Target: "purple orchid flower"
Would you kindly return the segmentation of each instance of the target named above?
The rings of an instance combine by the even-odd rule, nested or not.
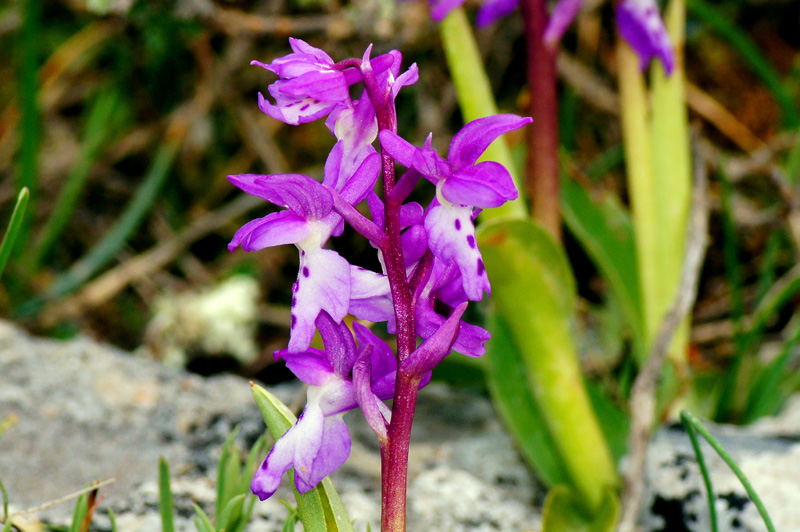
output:
[[[396,135],[397,117],[394,102],[400,90],[418,80],[416,64],[400,74],[401,55],[396,50],[370,60],[371,46],[361,58],[334,63],[328,55],[302,41],[291,39],[293,53],[261,66],[280,76],[269,88],[274,104],[259,94],[259,105],[266,114],[293,125],[328,116],[326,123],[337,140],[327,159],[323,183],[299,174],[228,176],[233,184],[284,209],[240,227],[228,247],[253,251],[280,244],[293,244],[300,250],[300,269],[293,287],[291,332],[288,347],[276,353],[294,374],[309,385],[306,408],[298,421],[277,441],[252,480],[252,490],[263,500],[275,493],[285,472],[294,468],[296,489],[305,494],[347,460],[352,442],[342,413],[359,406],[389,460],[384,466],[402,475],[402,454],[391,451],[408,444],[416,390],[430,382],[432,370],[454,349],[470,356],[482,356],[489,333],[461,320],[469,300],[479,300],[490,288],[473,232],[476,209],[495,207],[518,196],[506,169],[494,162],[478,162],[478,158],[498,136],[532,121],[509,114],[473,121],[453,138],[447,159],[438,156],[432,148],[430,136],[423,148],[416,148]],[[352,265],[324,244],[342,233],[345,221],[376,248],[381,271],[375,272]],[[397,331],[397,354],[366,327],[353,323],[355,338],[343,319],[348,314],[371,321],[386,322],[389,332]],[[436,185],[436,197],[427,209],[407,199],[422,176]],[[350,101],[350,87],[361,80],[365,91],[359,101]],[[320,330],[325,350],[310,347],[315,330]],[[507,0],[487,1],[487,9],[507,9]],[[373,189],[382,171],[385,197],[380,198]],[[397,180],[393,159],[409,169]],[[396,394],[405,400],[393,402],[393,411],[384,403]],[[384,151],[380,155],[373,144],[378,136]],[[365,199],[370,215],[357,208]],[[456,5],[462,0],[443,0],[442,5]],[[424,340],[418,346],[414,332]]]
[[[616,12],[617,28],[622,36],[635,51],[640,58],[640,68],[644,70],[652,58],[659,58],[662,62],[666,73],[671,75],[675,64],[675,56],[670,39],[659,13],[655,0],[623,0],[617,5]]]
[[[518,0],[484,0],[478,12],[476,19],[476,24],[480,27],[484,27],[491,24],[498,19],[507,16],[516,9]],[[463,5],[466,0],[427,0],[431,10],[431,18],[439,23],[453,10]]]
[[[518,196],[509,172],[501,165],[492,161],[477,162],[478,158],[494,140],[502,134],[522,127],[533,120],[509,114],[477,119],[467,124],[452,140],[447,159],[438,156],[431,146],[430,135],[423,148],[417,148],[390,131],[382,131],[379,136],[383,148],[396,160],[407,167],[412,168],[436,185],[436,199],[426,214],[424,224],[428,237],[428,243],[434,255],[446,263],[454,260],[461,272],[467,297],[472,300],[481,300],[483,291],[490,292],[489,283],[480,253],[475,242],[473,219],[473,207],[485,208],[496,207]]]
[[[228,247],[231,251],[240,245],[247,252],[284,244],[295,244],[300,251],[300,266],[297,280],[293,286],[291,335],[288,349],[293,352],[303,351],[309,347],[316,329],[315,322],[318,314],[324,310],[339,323],[348,313],[350,294],[350,264],[336,252],[322,248],[341,219],[333,210],[333,200],[330,192],[321,184],[306,176],[297,174],[273,175],[267,176],[246,174],[228,177],[231,182],[244,191],[287,209],[249,222],[237,231]]]
[[[312,489],[325,477],[340,467],[349,456],[351,444],[350,434],[343,418],[343,413],[359,406],[358,396],[375,398],[383,407],[372,404],[379,416],[388,416],[388,408],[380,401],[391,398],[396,377],[397,363],[391,350],[383,341],[360,325],[355,326],[360,343],[358,350],[350,331],[344,323],[337,324],[332,317],[323,311],[316,320],[325,346],[325,351],[313,348],[297,353],[291,353],[286,350],[277,352],[275,357],[285,359],[287,367],[301,380],[309,385],[306,408],[296,423],[277,441],[256,473],[251,485],[252,490],[262,501],[270,497],[277,489],[284,474],[291,468],[295,468],[295,485],[299,492],[304,493]],[[369,362],[371,370],[368,376],[355,385],[352,374],[356,360],[364,356]],[[370,424],[377,424],[373,418]],[[357,385],[365,389],[357,390]]]
[[[660,15],[655,0],[623,0],[617,4],[616,11],[617,26],[621,35],[631,46],[639,57],[643,71],[654,57],[661,60],[668,75],[672,72],[675,62],[674,51]],[[544,35],[544,40],[548,45],[555,47],[582,7],[584,0],[560,0],[553,11]],[[517,8],[519,0],[484,0],[476,15],[476,26],[485,27],[510,14]],[[454,9],[464,4],[465,0],[428,0],[431,10],[431,18],[439,23]]]
[[[251,65],[259,66],[277,74],[280,79],[269,86],[268,91],[277,103],[273,104],[260,92],[258,96],[258,107],[266,114],[282,122],[293,125],[310,122],[326,116],[339,106],[350,106],[349,86],[362,80],[358,71],[352,68],[339,69],[328,54],[299,39],[290,38],[290,46],[294,52],[267,64],[252,60]],[[383,71],[392,65],[395,58],[389,54],[375,58],[373,67],[377,71]]]
[[[639,56],[642,71],[653,58],[659,58],[668,74],[672,72],[675,62],[674,51],[662,19],[661,19],[655,0],[623,0],[617,4],[616,11],[617,28],[622,36]],[[560,0],[554,10],[544,34],[544,41],[549,45],[555,48],[564,33],[576,16],[583,4],[584,0]]]

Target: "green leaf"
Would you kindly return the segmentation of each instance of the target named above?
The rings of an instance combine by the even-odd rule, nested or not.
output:
[[[564,465],[563,473],[580,494],[587,508],[597,508],[607,487],[617,483],[614,465],[588,396],[579,365],[573,337],[572,317],[576,298],[576,287],[565,253],[546,231],[530,220],[496,220],[482,225],[477,235],[493,290],[492,305],[505,328],[506,350],[515,350],[522,364],[516,367],[527,376],[527,383],[517,379],[516,390],[506,390],[510,393],[529,394],[538,406],[538,411]],[[509,384],[495,382],[495,386]]]
[[[215,528],[206,513],[195,503],[193,503],[193,507],[196,515],[194,522],[198,532],[217,532]]]
[[[240,494],[231,498],[227,503],[220,514],[217,516],[217,520],[219,528],[227,530],[231,530],[237,523],[241,517],[246,497],[246,494]]]
[[[570,482],[567,471],[556,444],[547,428],[542,412],[528,384],[526,367],[507,325],[497,313],[491,313],[489,321],[489,329],[492,333],[492,338],[487,344],[487,352],[484,358],[489,364],[488,381],[491,394],[500,415],[506,425],[516,439],[523,457],[541,481],[550,486]]]
[[[1,277],[6,264],[10,256],[23,223],[25,212],[30,194],[28,188],[23,188],[20,192],[6,232],[0,245],[0,277]]]
[[[329,478],[325,478],[316,488],[304,494],[300,494],[294,485],[294,473],[292,469],[288,475],[293,487],[297,504],[297,511],[306,532],[354,532],[353,526],[341,501]],[[272,393],[260,386],[251,384],[254,397],[272,437],[277,441],[296,421],[296,416]]]
[[[562,178],[561,183],[561,202],[562,214],[569,229],[585,249],[605,278],[616,296],[632,334],[634,349],[638,354],[636,359],[643,359],[646,355],[647,346],[641,301],[640,282],[636,262],[636,251],[633,226],[629,215],[616,197],[610,194],[604,194],[598,199],[592,199],[583,186],[568,178]]]
[[[174,532],[173,497],[171,490],[170,472],[167,461],[162,456],[159,461],[159,506],[161,517],[163,532]]]
[[[546,498],[543,513],[542,532],[610,532],[614,530],[619,514],[619,502],[614,490],[607,489],[598,510],[592,515],[587,514],[581,504],[580,498],[576,492],[567,485],[558,485],[551,489]]]

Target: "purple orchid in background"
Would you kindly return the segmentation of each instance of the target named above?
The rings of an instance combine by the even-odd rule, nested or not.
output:
[[[283,244],[294,244],[300,252],[298,277],[292,288],[291,325],[288,347],[276,354],[298,378],[309,385],[306,408],[294,426],[277,441],[252,481],[252,489],[262,500],[274,494],[285,472],[294,467],[296,489],[305,493],[340,466],[350,454],[350,436],[341,414],[358,406],[378,438],[384,462],[383,530],[400,530],[404,525],[408,443],[418,389],[429,383],[432,371],[453,349],[469,356],[482,356],[489,332],[461,320],[469,301],[478,301],[491,290],[475,238],[474,217],[480,209],[496,207],[518,196],[510,175],[501,164],[477,160],[496,137],[530,123],[531,119],[508,114],[472,121],[453,137],[447,159],[435,154],[430,139],[418,149],[397,135],[396,97],[401,89],[419,80],[416,64],[401,74],[401,54],[395,50],[370,60],[370,46],[361,59],[354,58],[335,63],[325,52],[292,38],[292,53],[269,64],[253,62],[280,77],[268,87],[275,104],[259,93],[259,108],[271,117],[293,125],[327,117],[326,124],[337,140],[326,161],[322,183],[301,174],[262,175],[248,174],[229,176],[230,181],[242,190],[284,209],[251,221],[237,231],[228,247],[252,251]],[[382,270],[374,272],[354,265],[325,245],[342,233],[345,222],[374,246]],[[352,323],[357,343],[344,319],[348,315],[374,322],[386,322],[387,331],[397,336],[395,355],[389,345],[360,323]],[[428,207],[407,200],[422,176],[435,185],[435,196]],[[357,102],[350,99],[351,86],[363,82],[364,90]],[[325,350],[310,347],[316,330],[322,335]],[[409,168],[398,180],[395,175],[396,161]],[[373,189],[382,174],[382,197]],[[392,410],[382,402],[393,398]],[[380,138],[380,153],[374,144]]]
[[[647,67],[651,59],[656,58],[660,59],[668,75],[674,69],[675,59],[674,51],[655,0],[623,0],[616,5],[615,11],[618,31],[639,57],[642,70]],[[572,22],[583,4],[583,0],[560,0],[554,10],[544,34],[544,39],[547,44],[553,47],[557,45],[567,28]]]
[[[675,62],[674,52],[655,0],[622,0],[615,7],[617,28],[622,36],[639,56],[643,71],[654,57],[660,59],[668,75],[672,72]],[[553,11],[544,34],[544,40],[550,47],[555,47],[584,4],[584,0],[559,0]],[[485,27],[510,14],[518,7],[519,0],[484,0],[476,16],[476,26]],[[431,10],[431,17],[439,23],[454,9],[461,6],[466,0],[428,0]]]

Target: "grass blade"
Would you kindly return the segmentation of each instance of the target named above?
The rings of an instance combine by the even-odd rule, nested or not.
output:
[[[710,433],[697,418],[684,409],[681,413],[681,419],[685,426],[690,426],[702,436],[717,453],[729,467],[737,477],[758,510],[769,532],[775,532],[775,528],[763,503],[760,498],[743,472],[728,453],[722,446]],[[713,500],[709,500],[712,507],[713,507]],[[700,460],[698,453],[698,464]]]
[[[749,394],[747,408],[743,419],[744,423],[749,423],[763,416],[773,414],[779,406],[781,398],[781,379],[785,374],[786,369],[795,349],[800,343],[800,320],[796,316],[796,321],[788,338],[784,343],[779,354],[752,387]]]
[[[702,450],[694,426],[686,419],[682,412],[681,417],[688,434],[695,453],[698,465],[705,485],[707,496],[707,502],[709,509],[711,528],[711,532],[718,532],[718,523],[717,514],[715,506],[715,501],[716,497]]]
[[[20,192],[7,229],[0,246],[0,277],[1,277],[6,264],[12,252],[16,240],[19,235],[23,223],[24,217],[30,194],[28,188],[23,188]]]
[[[76,289],[111,261],[116,254],[124,247],[129,238],[139,225],[157,198],[175,159],[180,143],[173,139],[162,144],[159,148],[154,161],[142,184],[122,215],[95,246],[66,273],[57,279],[49,288],[46,295],[47,299],[56,299]]]
[[[216,530],[206,513],[195,503],[193,503],[193,507],[196,515],[194,522],[198,532],[216,532]]]
[[[78,199],[85,185],[94,162],[103,147],[115,129],[118,121],[120,100],[119,93],[114,90],[101,90],[89,111],[84,130],[85,132],[81,145],[81,151],[74,165],[68,175],[45,225],[35,243],[29,262],[31,272],[35,272],[63,231],[71,217]]]
[[[159,461],[159,506],[162,524],[162,532],[174,532],[173,498],[171,490],[170,473],[167,461],[162,456]]]
[[[78,499],[76,503],[70,528],[69,527],[69,532],[80,532],[81,526],[87,514],[88,508],[88,496],[84,492]]]

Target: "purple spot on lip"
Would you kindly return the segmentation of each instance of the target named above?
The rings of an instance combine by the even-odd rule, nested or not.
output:
[[[467,241],[470,248],[475,249],[476,245],[475,243],[475,239],[473,235],[468,235],[467,237]]]
[[[296,297],[292,297],[291,307],[294,308],[296,305],[297,301]]]
[[[458,232],[461,228],[461,221],[458,219],[456,219],[455,222],[455,228]]]
[[[291,317],[291,328],[294,328],[296,325],[297,320],[296,316],[292,314]]]
[[[302,272],[303,276],[307,278],[310,276],[310,272],[308,268],[309,267],[303,267]]]
[[[478,259],[477,266],[477,271],[478,275],[482,275],[484,273],[485,269],[482,259]]]
[[[310,107],[310,104],[306,104],[299,109],[301,112],[304,111]]]

